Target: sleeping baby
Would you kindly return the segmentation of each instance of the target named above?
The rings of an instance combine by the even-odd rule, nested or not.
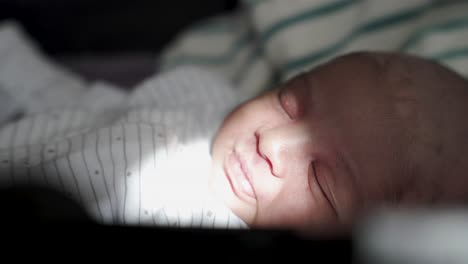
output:
[[[346,232],[369,211],[382,207],[425,206],[461,204],[468,199],[468,183],[464,176],[468,144],[464,139],[468,132],[468,125],[462,122],[468,107],[468,83],[456,74],[432,61],[401,54],[366,52],[348,54],[334,59],[302,74],[245,102],[240,102],[236,90],[221,79],[197,68],[185,67],[150,78],[128,94],[103,83],[87,86],[76,77],[35,54],[32,48],[22,42],[17,32],[7,31],[10,38],[0,38],[0,54],[3,58],[0,69],[0,87],[2,94],[3,122],[0,127],[0,173],[2,186],[32,184],[46,186],[58,190],[80,203],[94,220],[107,224],[221,228],[283,228],[307,232]],[[11,52],[20,46],[24,48],[20,52]]]
[[[342,56],[298,76],[277,88],[267,92],[236,108],[225,120],[214,141],[212,153],[215,167],[214,186],[229,205],[250,227],[288,227],[316,232],[349,230],[356,221],[370,210],[385,207],[462,205],[468,199],[468,179],[465,175],[468,125],[461,121],[468,112],[468,82],[447,69],[431,61],[400,54],[363,52]]]

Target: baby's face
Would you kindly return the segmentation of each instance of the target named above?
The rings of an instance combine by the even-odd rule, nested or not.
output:
[[[425,142],[422,148],[435,148],[434,153],[441,149],[436,127],[443,124],[434,118],[438,110],[432,106],[441,95],[438,88],[431,88],[432,78],[436,78],[433,65],[419,59],[380,54],[358,54],[337,59],[304,74],[239,106],[226,118],[215,139],[212,151],[214,163],[213,186],[235,213],[252,227],[283,228],[318,231],[328,228],[346,227],[351,224],[360,211],[369,206],[383,202],[396,203],[406,200],[426,199],[412,188],[412,196],[405,190],[411,174],[417,174],[418,162],[436,160],[436,155],[421,148],[420,142]]]

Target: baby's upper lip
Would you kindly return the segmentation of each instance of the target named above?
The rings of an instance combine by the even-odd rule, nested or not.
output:
[[[251,197],[255,198],[255,189],[253,186],[251,179],[251,175],[250,170],[247,166],[245,159],[239,153],[239,152],[234,149],[229,155],[225,162],[226,177],[227,176],[230,182],[231,186],[236,194],[244,193]]]
[[[246,161],[244,155],[242,155],[239,151],[235,150],[234,151],[234,152],[239,161],[241,165],[241,168],[245,175],[247,179],[250,183],[252,186],[252,181],[251,170]]]
[[[258,149],[258,145],[259,141],[257,136],[253,136],[253,137],[249,139],[242,145],[234,149],[234,151],[239,159],[239,160],[242,165],[243,170],[249,181],[253,185],[254,178],[256,173],[264,173],[267,171],[264,169],[269,168],[268,173],[272,173],[272,165],[269,160],[262,155],[261,154]],[[258,164],[264,164],[266,168],[261,168],[264,166]]]

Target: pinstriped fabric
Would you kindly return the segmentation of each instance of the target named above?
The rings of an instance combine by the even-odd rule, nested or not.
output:
[[[106,83],[97,83],[87,86],[76,86],[80,81],[44,58],[21,34],[17,25],[7,24],[0,27],[0,55],[8,48],[9,62],[14,62],[14,70],[0,62],[0,89],[16,100],[23,116],[11,117],[0,125],[0,185],[38,184],[53,188],[78,202],[97,222],[109,224],[174,226],[173,227],[245,228],[245,224],[226,207],[208,194],[208,177],[210,170],[209,142],[222,118],[237,102],[230,86],[221,79],[196,68],[184,67],[147,80],[130,94],[124,93]],[[24,89],[6,89],[7,84],[22,84]],[[20,49],[9,46],[8,43],[18,43]],[[62,92],[56,92],[63,86],[68,86]],[[33,108],[28,103],[38,100]],[[190,162],[194,157],[198,157],[197,162]],[[30,71],[34,74],[22,76]],[[34,62],[33,68],[29,62]]]

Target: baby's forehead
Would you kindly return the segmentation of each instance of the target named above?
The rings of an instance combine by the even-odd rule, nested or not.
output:
[[[398,92],[402,89],[409,89],[418,90],[422,86],[426,85],[428,80],[450,82],[444,78],[441,66],[432,61],[426,59],[404,54],[384,52],[360,52],[353,53],[339,57],[322,66],[319,72],[328,78],[335,78],[342,83],[358,80],[360,85],[377,86],[390,92],[394,90]]]
[[[311,88],[313,94],[324,94],[333,103],[342,103],[348,106],[353,102],[366,103],[378,102],[389,107],[394,103],[398,104],[397,108],[399,113],[408,112],[399,106],[418,101],[420,104],[413,104],[414,107],[421,104],[426,105],[432,105],[436,99],[445,94],[457,94],[453,87],[466,86],[466,81],[462,81],[449,69],[430,60],[404,54],[377,52],[360,52],[341,56],[317,67],[303,74],[303,81],[299,82],[295,77],[286,85],[292,88],[299,84],[307,89]],[[355,100],[358,93],[360,100]]]
[[[357,52],[341,56],[325,64],[325,66],[332,65],[346,71],[355,72],[363,72],[373,76],[377,74],[387,76],[391,78],[400,78],[403,76],[411,76],[411,74],[422,68],[430,68],[433,63],[424,59],[404,54],[387,52]],[[325,67],[325,70],[330,69],[330,68]],[[367,76],[359,76],[363,78]]]

